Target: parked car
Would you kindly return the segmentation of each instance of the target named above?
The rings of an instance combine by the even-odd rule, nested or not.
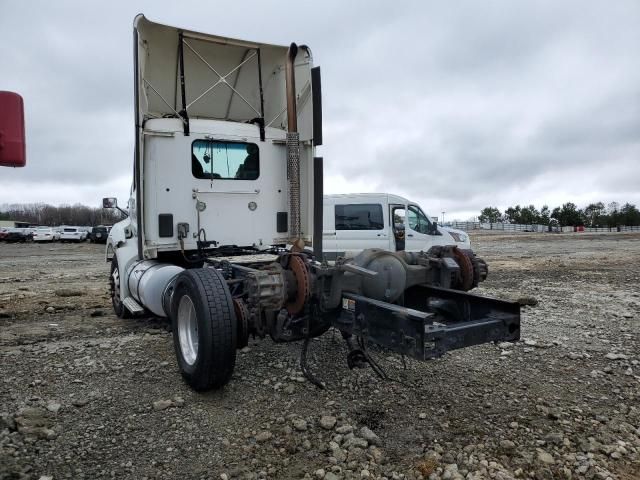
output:
[[[76,227],[64,227],[60,235],[60,242],[66,242],[70,241],[75,242],[81,242],[87,239],[87,232],[80,229]]]
[[[89,240],[92,227],[90,226],[80,226],[76,228],[85,233],[85,239],[88,240]]]
[[[19,242],[23,243],[33,241],[33,233],[32,229],[28,228],[10,228],[7,233],[4,239],[7,242]]]
[[[33,241],[45,241],[52,242],[56,241],[60,239],[60,233],[54,229],[50,227],[37,227],[33,235]]]
[[[106,243],[110,227],[105,226],[101,225],[100,226],[96,226],[92,228],[89,234],[89,239],[91,243]]]

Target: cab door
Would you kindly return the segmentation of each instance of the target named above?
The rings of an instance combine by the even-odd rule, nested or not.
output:
[[[419,206],[410,204],[407,207],[405,221],[405,250],[416,252],[429,250],[433,244],[433,237],[429,234],[431,227],[431,222],[422,211]]]

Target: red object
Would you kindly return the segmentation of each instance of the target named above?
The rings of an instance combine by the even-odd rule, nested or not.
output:
[[[24,120],[24,113],[23,100],[21,96],[14,92],[0,91],[0,166],[24,167],[26,163],[25,129]]]
[[[583,226],[577,226],[577,231],[579,232],[583,232],[585,231],[585,227]]]

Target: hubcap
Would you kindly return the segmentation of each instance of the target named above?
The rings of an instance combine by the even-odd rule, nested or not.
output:
[[[178,334],[180,346],[185,362],[189,365],[193,365],[196,361],[198,350],[198,332],[196,312],[193,302],[188,295],[184,295],[180,300],[177,313],[178,329]]]

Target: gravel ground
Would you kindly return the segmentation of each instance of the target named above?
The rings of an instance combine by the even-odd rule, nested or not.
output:
[[[538,305],[523,307],[522,341],[515,344],[485,345],[451,353],[427,364],[408,360],[405,370],[400,359],[377,350],[373,353],[394,381],[380,381],[370,369],[349,370],[346,365],[346,347],[332,331],[311,343],[311,367],[328,388],[322,392],[303,379],[298,366],[300,346],[253,340],[239,355],[233,381],[221,391],[198,395],[185,386],[177,370],[171,337],[164,322],[156,319],[119,320],[112,314],[107,287],[108,268],[100,245],[0,245],[0,479],[128,478],[139,479],[325,478],[456,479],[562,478],[640,479],[640,236],[624,234],[514,235],[484,235],[473,235],[475,249],[489,262],[490,276],[477,292]]]

